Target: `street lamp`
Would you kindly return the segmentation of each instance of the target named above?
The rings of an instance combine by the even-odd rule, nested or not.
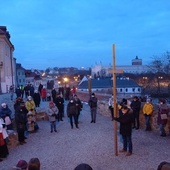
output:
[[[91,81],[91,76],[89,76],[88,79],[88,88],[89,94],[91,97],[91,90],[92,86]]]
[[[66,88],[66,83],[68,82],[68,78],[66,77],[63,78],[65,85]]]
[[[146,82],[148,78],[147,77],[143,77],[143,92],[145,95]]]
[[[160,81],[164,78],[162,76],[158,76],[158,94],[160,94],[161,90],[161,86]]]
[[[2,94],[2,90],[1,81],[1,71],[3,66],[3,62],[1,60],[0,65],[0,94]]]

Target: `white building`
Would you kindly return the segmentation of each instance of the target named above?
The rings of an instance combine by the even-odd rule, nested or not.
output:
[[[10,41],[10,35],[5,26],[0,26],[0,93],[4,93],[8,92],[10,86],[13,85],[15,86],[16,82],[15,77],[16,79],[16,61],[14,57],[13,59],[13,54],[14,48],[13,44]]]
[[[136,58],[134,59],[132,59],[132,65],[118,65],[117,64],[116,69],[121,69],[125,72],[123,73],[129,73],[136,74],[145,73],[149,71],[151,69],[148,66],[144,65],[142,65],[142,59],[139,59],[136,55]],[[96,64],[95,66],[91,68],[92,71],[91,76],[94,77],[95,75],[98,76],[108,76],[110,75],[109,70],[113,69],[112,68],[112,66],[102,66],[102,64],[98,64],[98,65]]]

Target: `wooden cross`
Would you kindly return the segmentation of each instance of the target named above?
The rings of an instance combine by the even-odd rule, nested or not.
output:
[[[117,96],[116,91],[116,73],[121,73],[125,72],[121,69],[118,69],[117,71],[116,66],[116,55],[115,44],[113,44],[113,69],[108,71],[110,72],[108,73],[112,73],[113,75],[113,93],[114,101],[113,99],[114,105],[114,117],[117,117],[117,109],[116,100]],[[114,125],[114,141],[115,155],[118,156],[118,149],[117,134],[117,122],[115,121],[113,121]]]

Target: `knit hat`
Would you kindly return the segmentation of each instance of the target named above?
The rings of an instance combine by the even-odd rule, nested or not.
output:
[[[32,97],[30,96],[28,96],[28,100],[32,100]]]
[[[27,163],[25,160],[21,160],[17,163],[16,168],[24,169],[27,169],[28,164]]]
[[[49,101],[49,106],[51,106],[55,104],[51,101],[50,103]]]
[[[150,102],[151,102],[151,99],[149,98],[145,101]]]
[[[6,103],[2,103],[1,105],[2,107],[6,106]]]

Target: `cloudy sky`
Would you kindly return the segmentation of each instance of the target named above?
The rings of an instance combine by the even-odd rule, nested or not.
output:
[[[6,26],[11,36],[11,41],[15,48],[14,56],[21,65],[27,69],[32,68],[44,69],[48,67],[64,67],[73,66],[78,68],[83,67],[90,67],[100,63],[105,66],[112,64],[112,44],[116,44],[116,65],[130,65],[132,60],[137,56],[143,60],[143,64],[148,64],[154,55],[160,55],[170,50],[170,0],[0,0],[0,26]]]

